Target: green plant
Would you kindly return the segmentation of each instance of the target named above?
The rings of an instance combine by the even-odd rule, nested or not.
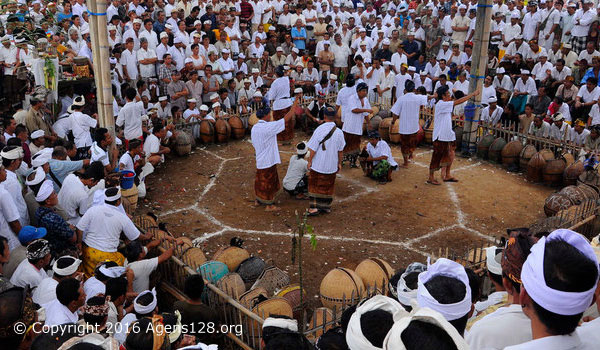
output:
[[[300,291],[300,305],[304,305],[303,271],[302,266],[302,242],[306,234],[309,235],[309,239],[312,251],[316,251],[317,241],[313,226],[307,223],[308,217],[308,210],[305,210],[303,214],[300,216],[297,211],[295,212],[298,230],[298,237],[296,237],[296,232],[294,232],[292,239],[292,264],[295,264],[296,260],[296,253],[298,260],[298,267]],[[300,321],[303,326],[304,320],[302,318]],[[302,317],[305,315],[301,313]]]

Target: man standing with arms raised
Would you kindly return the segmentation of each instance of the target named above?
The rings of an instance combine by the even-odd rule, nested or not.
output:
[[[266,205],[266,211],[277,211],[281,209],[273,204],[276,195],[280,189],[280,185],[277,170],[277,164],[281,163],[277,142],[277,135],[285,130],[285,124],[289,122],[294,114],[294,108],[300,103],[299,99],[296,99],[291,109],[287,112],[283,118],[276,121],[272,121],[272,115],[268,107],[257,111],[257,117],[261,120],[251,129],[251,140],[255,151],[256,159],[255,192],[256,196],[255,205],[258,206],[262,204]]]
[[[335,125],[335,109],[328,107],[324,113],[325,122],[316,129],[308,143],[310,154],[308,162],[309,175],[308,184],[308,188],[310,204],[309,215],[313,216],[317,215],[321,212],[326,213],[330,213],[333,199],[335,181],[337,172],[341,169],[341,165],[343,157],[343,151],[345,146],[344,133]]]
[[[425,95],[418,95],[414,94],[415,83],[408,79],[405,83],[404,93],[391,108],[394,124],[399,118],[399,132],[401,135],[401,149],[404,160],[402,167],[407,168],[410,160],[413,159],[413,153],[417,144],[417,133],[419,130],[419,115],[421,106],[427,106],[428,97]]]
[[[289,111],[292,104],[290,97],[290,86],[289,79],[285,74],[284,66],[278,65],[275,70],[277,77],[273,82],[269,90],[266,95],[266,98],[272,102],[273,110],[273,119],[278,120],[284,118]],[[294,133],[294,120],[291,119],[285,123],[285,130],[277,135],[277,139],[280,141],[289,143],[293,139]]]

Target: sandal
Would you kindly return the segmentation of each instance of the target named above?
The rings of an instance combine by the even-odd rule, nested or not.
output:
[[[437,186],[442,185],[439,182],[435,181],[426,180],[428,181],[426,183],[428,184]]]
[[[453,182],[455,183],[460,181],[456,179],[452,177],[452,178],[442,180],[445,182]]]

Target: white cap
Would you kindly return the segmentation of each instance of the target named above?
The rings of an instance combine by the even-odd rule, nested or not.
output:
[[[216,93],[214,93],[209,96],[209,100],[211,100],[219,98],[219,95]]]
[[[330,74],[329,77],[330,80],[337,80],[337,75],[333,74]]]
[[[39,138],[44,136],[45,134],[43,130],[36,130],[31,133],[31,139],[34,139]]]
[[[444,41],[442,44],[442,46],[450,46],[450,43],[448,41]]]
[[[523,38],[523,36],[519,34],[515,36],[514,39],[517,40],[522,40]]]
[[[567,7],[571,7],[576,8],[577,6],[575,3],[571,2],[567,5]]]
[[[247,57],[242,53],[241,52],[238,56],[239,59],[244,59]]]
[[[190,103],[197,103],[197,100],[194,98],[190,98],[192,99],[188,99],[187,102]]]
[[[299,52],[299,51],[295,46],[291,51],[298,54]]]
[[[408,71],[416,72],[416,68],[413,66],[409,66],[408,69]]]
[[[257,68],[252,68],[251,72],[252,74],[256,73],[260,73],[260,70]]]
[[[254,97],[258,97],[262,98],[263,97],[261,92],[260,91],[256,91],[253,96]]]
[[[468,8],[463,4],[461,4],[458,8],[459,10],[464,9],[466,10]]]
[[[521,69],[520,73],[522,74],[529,75],[530,73],[530,71],[525,69]]]
[[[514,10],[511,14],[511,18],[520,19],[520,14],[518,10]]]
[[[324,40],[323,43],[323,45],[331,45],[330,41],[328,40]]]
[[[488,103],[493,103],[497,102],[497,100],[496,96],[490,96],[488,99]]]
[[[427,76],[427,72],[425,70],[421,70],[419,74],[422,76]]]
[[[279,45],[276,49],[276,51],[284,52],[282,51],[284,51],[282,47],[280,46]]]
[[[209,111],[209,109],[207,105],[204,104],[200,106],[200,111]]]
[[[386,38],[386,40],[385,38],[382,42],[383,45],[390,45],[390,40]]]
[[[303,92],[302,88],[296,88],[294,91],[295,94],[301,93]]]
[[[275,26],[270,26],[269,29],[269,31],[276,31],[276,30]]]
[[[195,20],[194,22],[194,26],[199,25],[203,24],[201,23],[203,22],[199,20]]]
[[[228,49],[223,49],[222,52],[222,54],[229,54],[230,52],[230,50]]]
[[[117,29],[115,25],[111,24],[110,23],[107,27],[108,31],[114,31],[112,30],[116,31]]]
[[[112,64],[117,64],[117,59],[114,57],[110,57],[109,59],[109,63]]]
[[[173,27],[170,23],[166,23],[168,24],[165,24],[165,28],[172,30],[173,28]]]
[[[220,103],[218,102],[214,102],[216,103],[213,103],[212,107],[213,109],[219,107],[220,107]]]
[[[159,102],[166,101],[167,101],[168,97],[166,96],[160,96],[158,99]]]
[[[193,63],[193,60],[189,57],[187,58],[185,58],[184,63],[185,64],[189,63]]]
[[[164,32],[163,31],[160,35],[160,39],[164,38],[168,38],[168,33]]]
[[[142,23],[141,19],[137,18],[133,20],[133,24],[142,24]]]
[[[505,69],[502,67],[500,67],[496,70],[496,74],[503,74],[505,73]]]
[[[180,37],[175,37],[173,41],[174,44],[178,43],[182,43],[182,41]]]
[[[89,34],[90,32],[89,28],[86,28],[82,30],[81,33],[82,35]]]
[[[202,23],[205,24],[212,24],[212,21],[210,20],[206,20]]]
[[[360,46],[366,46],[367,45],[366,41],[361,41],[359,45]]]
[[[383,66],[389,66],[392,64],[388,61],[384,61],[383,64]]]
[[[364,27],[360,27],[362,28],[359,28],[359,32],[366,32],[366,29]]]

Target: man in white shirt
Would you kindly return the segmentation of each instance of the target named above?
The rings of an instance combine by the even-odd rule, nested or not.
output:
[[[156,53],[156,50],[149,47],[149,43],[147,37],[140,37],[140,48],[137,52],[137,58],[139,65],[139,70],[140,76],[144,81],[148,82],[152,78],[156,78],[156,64],[158,60]]]
[[[392,182],[391,173],[398,168],[398,164],[394,159],[389,146],[386,141],[382,140],[377,130],[369,130],[368,135],[369,141],[365,149],[361,155],[361,166],[366,175],[381,183]]]
[[[9,250],[12,251],[22,245],[18,239],[18,235],[22,227],[19,220],[20,216],[19,212],[11,196],[2,184],[5,183],[7,175],[6,169],[0,163],[0,235],[7,239],[8,241]]]
[[[594,2],[591,0],[584,0],[582,3],[582,8],[576,11],[573,18],[573,23],[574,25],[570,32],[566,32],[567,35],[571,35],[571,43],[573,50],[578,54],[586,48],[587,39],[591,24],[595,21],[597,16],[595,9],[592,8]]]
[[[481,111],[481,115],[480,119],[482,123],[487,124],[493,126],[497,126],[500,122],[501,117],[503,112],[504,111],[502,107],[497,106],[497,100],[496,96],[490,96],[487,101],[488,106],[487,106]]]
[[[19,180],[16,172],[20,169],[23,162],[23,149],[19,146],[5,146],[0,154],[3,164],[5,164],[6,178],[2,183],[2,185],[10,195],[19,213],[19,221],[22,227],[29,224],[29,216],[26,204],[23,195],[23,187]]]
[[[125,249],[126,261],[125,266],[133,271],[134,278],[132,283],[133,287],[133,292],[140,293],[150,288],[150,275],[158,266],[160,264],[170,259],[173,254],[175,247],[173,246],[167,249],[160,255],[152,258],[146,259],[145,258],[149,249],[159,246],[162,242],[159,240],[155,240],[144,246],[137,240],[128,243]]]
[[[568,141],[571,133],[570,131],[571,127],[564,121],[564,117],[561,113],[557,113],[553,116],[553,123],[550,128],[549,138],[560,141]]]
[[[317,215],[321,212],[326,213],[330,213],[333,200],[334,189],[337,172],[341,169],[341,165],[343,157],[343,151],[345,146],[344,133],[339,129],[334,121],[336,113],[333,108],[327,108],[324,113],[324,123],[317,127],[307,145],[310,152],[307,168],[309,169],[308,189],[310,204],[309,215]]]
[[[255,150],[256,160],[255,192],[256,196],[255,205],[258,206],[262,204],[266,206],[266,211],[277,211],[281,209],[274,205],[276,195],[280,189],[280,185],[277,170],[277,164],[281,163],[278,149],[277,140],[277,135],[285,130],[285,125],[291,120],[294,115],[294,108],[300,104],[299,99],[295,99],[293,104],[289,111],[280,119],[276,121],[271,121],[273,117],[268,107],[258,110],[256,114],[260,121],[254,125],[251,131],[251,138],[253,146]]]
[[[566,229],[559,229],[542,238],[531,248],[531,252],[524,263],[521,275],[522,285],[520,300],[524,313],[531,321],[533,340],[517,345],[506,347],[507,350],[542,349],[574,349],[581,350],[596,349],[598,344],[583,343],[576,330],[578,325],[584,313],[592,303],[597,286],[598,278],[598,261],[594,249],[585,237],[573,231]]]
[[[127,144],[129,140],[138,138],[141,139],[143,134],[142,129],[142,113],[136,103],[136,90],[132,88],[128,88],[125,93],[127,103],[121,109],[116,120],[115,124],[124,129],[124,136]]]
[[[12,284],[18,287],[27,288],[34,290],[44,278],[48,277],[45,269],[49,264],[52,258],[50,251],[50,246],[48,241],[44,239],[38,239],[29,243],[27,247],[26,259],[22,261],[14,272],[10,280]]]
[[[296,147],[296,154],[291,157],[285,177],[282,181],[283,187],[291,196],[295,196],[296,199],[309,199],[306,195],[308,188],[308,161],[304,158],[308,152],[308,148],[305,142],[300,142]]]
[[[421,106],[426,106],[428,101],[427,96],[414,94],[415,85],[413,81],[409,80],[405,82],[404,90],[404,94],[395,102],[390,111],[393,117],[393,123],[399,123],[399,132],[401,135],[401,149],[404,161],[403,166],[404,168],[408,167],[409,161],[413,159],[413,153],[417,145],[417,133],[419,130],[419,114]]]
[[[154,52],[159,43],[157,34],[153,29],[153,23],[151,19],[145,19],[144,22],[143,27],[144,27],[139,33],[139,39],[145,38],[148,42],[148,49]]]
[[[77,158],[87,158],[89,149],[93,143],[90,133],[90,128],[95,128],[97,125],[97,120],[90,116],[81,112],[86,102],[84,96],[80,96],[75,98],[70,108],[73,112],[70,116],[70,123],[75,141],[75,145],[78,150]]]
[[[124,79],[131,84],[133,84],[137,81],[138,75],[138,68],[137,51],[134,50],[134,39],[130,37],[126,40],[125,49],[121,54],[121,58],[120,62],[123,68]]]
[[[542,20],[540,16],[539,12],[537,12],[537,3],[528,3],[528,11],[525,15],[522,20],[523,26],[523,37],[528,43],[532,39],[538,37],[539,26]]]
[[[148,136],[144,142],[144,152],[146,156],[146,161],[150,163],[155,167],[164,161],[164,154],[170,153],[170,149],[167,147],[161,145],[161,140],[166,137],[167,131],[164,127],[162,123],[160,123],[153,126],[152,134],[148,135]]]
[[[582,146],[586,138],[590,133],[590,130],[585,128],[585,123],[582,119],[577,119],[574,124],[574,128],[571,128],[571,132],[569,138],[570,142],[576,145],[581,146]]]
[[[58,199],[61,207],[67,214],[67,221],[72,225],[76,225],[79,221],[82,215],[87,211],[90,203],[88,190],[98,184],[97,183],[104,178],[104,168],[100,162],[94,162],[87,168],[83,174],[70,174],[66,177],[58,194]]]
[[[56,299],[56,288],[59,282],[67,278],[74,277],[81,274],[78,270],[81,260],[78,259],[71,256],[62,256],[54,261],[53,267],[52,269],[53,273],[52,277],[44,278],[33,292],[32,299],[37,305],[44,305]]]
[[[109,160],[108,148],[112,145],[113,141],[112,137],[106,128],[97,128],[94,133],[94,142],[91,148],[91,162],[100,162],[104,167],[107,173],[113,172],[118,165],[118,155],[119,153],[116,147],[112,149],[112,155]]]
[[[86,298],[86,294],[83,289],[83,285],[80,280],[73,278],[67,278],[58,283],[56,290],[57,299],[54,300],[46,304],[42,305],[45,310],[46,319],[45,320],[45,326],[54,326],[68,323],[75,324],[79,319],[77,312],[80,307],[84,305]]]
[[[545,117],[542,115],[535,115],[533,122],[530,125],[528,132],[528,134],[536,137],[543,138],[547,138],[549,137],[550,129],[550,124],[542,119]]]
[[[277,77],[273,82],[265,97],[272,103],[273,111],[273,117],[274,121],[284,118],[291,109],[292,101],[290,98],[290,84],[289,79],[285,74],[284,67],[280,65],[275,68],[275,72]],[[277,140],[283,142],[289,143],[293,139],[294,133],[294,125],[291,119],[286,122],[284,131],[277,134]]]

